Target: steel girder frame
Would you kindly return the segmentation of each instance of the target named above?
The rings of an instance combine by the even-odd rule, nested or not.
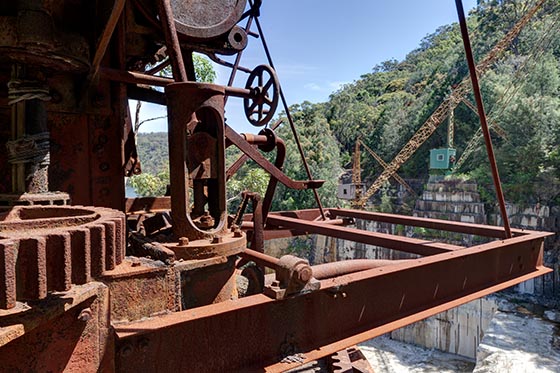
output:
[[[192,371],[283,371],[334,353],[355,344],[375,337],[478,298],[550,272],[542,263],[544,238],[551,233],[515,230],[513,238],[502,239],[502,228],[435,220],[332,209],[330,214],[366,219],[389,220],[396,224],[426,226],[452,231],[499,238],[495,241],[468,248],[448,247],[438,253],[403,263],[323,280],[320,290],[276,301],[262,294],[188,310],[133,323],[116,326],[116,371],[127,372],[141,371],[170,372],[183,368]],[[306,220],[276,216],[275,223],[284,228],[339,237],[349,239],[353,235],[344,233],[344,228]],[[399,243],[392,246],[407,252],[407,242],[401,237],[395,237]],[[371,231],[358,234],[357,240],[363,242]],[[412,241],[413,252],[423,244]]]

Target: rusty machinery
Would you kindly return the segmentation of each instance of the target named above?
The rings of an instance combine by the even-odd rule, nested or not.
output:
[[[356,350],[344,350],[358,343],[484,295],[548,272],[541,262],[544,233],[326,207],[303,211],[269,212],[277,182],[296,189],[308,189],[316,195],[322,181],[313,179],[304,160],[309,180],[292,180],[282,172],[286,145],[268,125],[279,102],[286,104],[259,21],[260,1],[233,0],[199,1],[157,0],[22,0],[0,3],[0,147],[0,248],[0,371],[18,371],[282,371],[330,355],[335,370],[362,369],[353,364]],[[167,105],[171,184],[169,197],[124,199],[124,177],[140,172],[127,100],[131,98]],[[411,259],[390,261],[362,260],[330,263],[311,267],[307,261],[293,256],[274,258],[262,252],[264,240],[313,233],[416,255]],[[428,228],[486,237],[489,243],[466,247],[360,230],[347,226],[357,219]],[[228,216],[226,206],[226,182],[249,157],[272,176],[264,197],[247,190],[237,216]],[[194,78],[192,51],[204,53],[217,62],[233,68],[229,86],[198,83]],[[258,134],[239,134],[224,122],[224,103],[231,96],[243,99],[248,122],[262,128]],[[240,65],[241,54],[251,37],[261,38],[269,63],[249,69]],[[228,146],[237,146],[244,155],[226,170],[225,151]],[[250,73],[245,88],[230,86],[237,71]],[[153,75],[169,64],[172,68],[173,79]],[[276,152],[275,162],[270,162],[262,152]],[[226,62],[220,55],[236,55],[235,63]],[[264,277],[264,266],[276,273]],[[251,201],[253,214],[243,214]],[[288,122],[298,137],[288,110]],[[148,86],[163,86],[163,92]]]

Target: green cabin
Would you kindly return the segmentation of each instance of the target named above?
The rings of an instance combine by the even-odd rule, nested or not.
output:
[[[456,149],[452,148],[441,148],[437,149],[430,149],[430,170],[450,170],[454,165],[456,161]]]

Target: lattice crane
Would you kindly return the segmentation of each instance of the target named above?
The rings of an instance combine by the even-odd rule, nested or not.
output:
[[[363,208],[371,196],[376,193],[383,184],[389,180],[401,166],[405,162],[414,154],[417,150],[435,131],[439,126],[447,117],[450,111],[459,105],[467,95],[471,89],[471,83],[468,76],[463,79],[451,93],[438,107],[401,150],[364,194],[360,200],[354,201],[353,205],[357,208]],[[477,73],[481,75],[486,72],[515,38],[523,28],[547,0],[541,0],[529,10],[476,66]]]
[[[354,202],[359,201],[361,197],[361,187],[362,183],[360,171],[360,156],[361,154],[360,149],[361,145],[385,170],[389,165],[375,152],[362,141],[360,137],[356,141],[352,174],[352,181],[356,188],[356,192]],[[401,177],[395,172],[392,176],[396,181],[404,187],[407,191],[413,195],[416,195],[416,193],[412,187]],[[359,193],[358,191],[358,187],[360,187]]]

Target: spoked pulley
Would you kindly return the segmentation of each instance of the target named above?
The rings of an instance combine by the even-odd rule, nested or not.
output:
[[[278,104],[279,96],[279,84],[277,76],[273,68],[267,65],[258,65],[251,73],[248,78],[245,88],[251,91],[250,97],[244,98],[244,107],[246,116],[249,122],[254,126],[260,127],[266,125],[273,117]]]

